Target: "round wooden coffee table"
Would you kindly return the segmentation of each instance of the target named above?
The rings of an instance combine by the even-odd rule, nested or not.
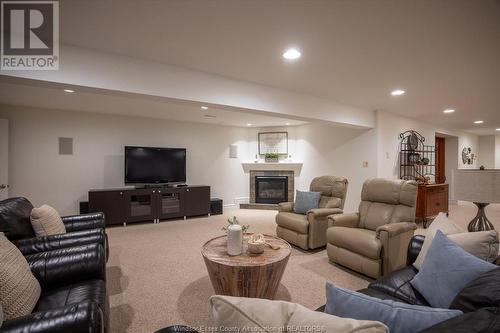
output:
[[[204,244],[201,251],[209,274],[210,279],[216,294],[232,296],[274,299],[277,290],[285,269],[287,263],[291,253],[291,246],[285,241],[279,238],[265,234],[266,241],[276,246],[280,246],[280,249],[274,250],[267,246],[262,254],[251,254],[247,252],[247,241],[250,234],[246,234],[244,238],[243,254],[236,256],[232,256],[228,255],[226,250],[227,236],[222,236],[214,238]]]

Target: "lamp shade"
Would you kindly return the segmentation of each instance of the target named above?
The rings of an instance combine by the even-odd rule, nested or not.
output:
[[[500,170],[482,170],[460,169],[455,169],[452,173],[453,192],[452,197],[455,200],[459,200],[482,203],[500,203]]]

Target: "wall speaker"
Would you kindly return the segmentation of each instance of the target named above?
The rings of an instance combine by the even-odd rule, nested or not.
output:
[[[238,158],[238,146],[235,144],[231,144],[229,147],[229,157],[232,158]]]
[[[60,137],[59,140],[59,154],[62,155],[72,155],[73,153],[73,138],[64,137]]]

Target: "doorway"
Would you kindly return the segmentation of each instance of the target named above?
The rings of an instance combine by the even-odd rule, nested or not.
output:
[[[444,184],[446,181],[446,139],[443,137],[439,137],[435,136],[435,144],[436,158],[435,164],[436,170],[436,176],[435,180],[436,184]]]

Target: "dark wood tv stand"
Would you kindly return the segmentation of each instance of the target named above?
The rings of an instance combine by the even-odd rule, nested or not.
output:
[[[182,187],[121,188],[107,189],[98,189],[89,191],[89,212],[104,212],[107,225],[112,225],[123,224],[125,227],[127,223],[151,221],[156,224],[161,220],[176,218],[206,215],[210,214],[210,186],[186,186]]]

